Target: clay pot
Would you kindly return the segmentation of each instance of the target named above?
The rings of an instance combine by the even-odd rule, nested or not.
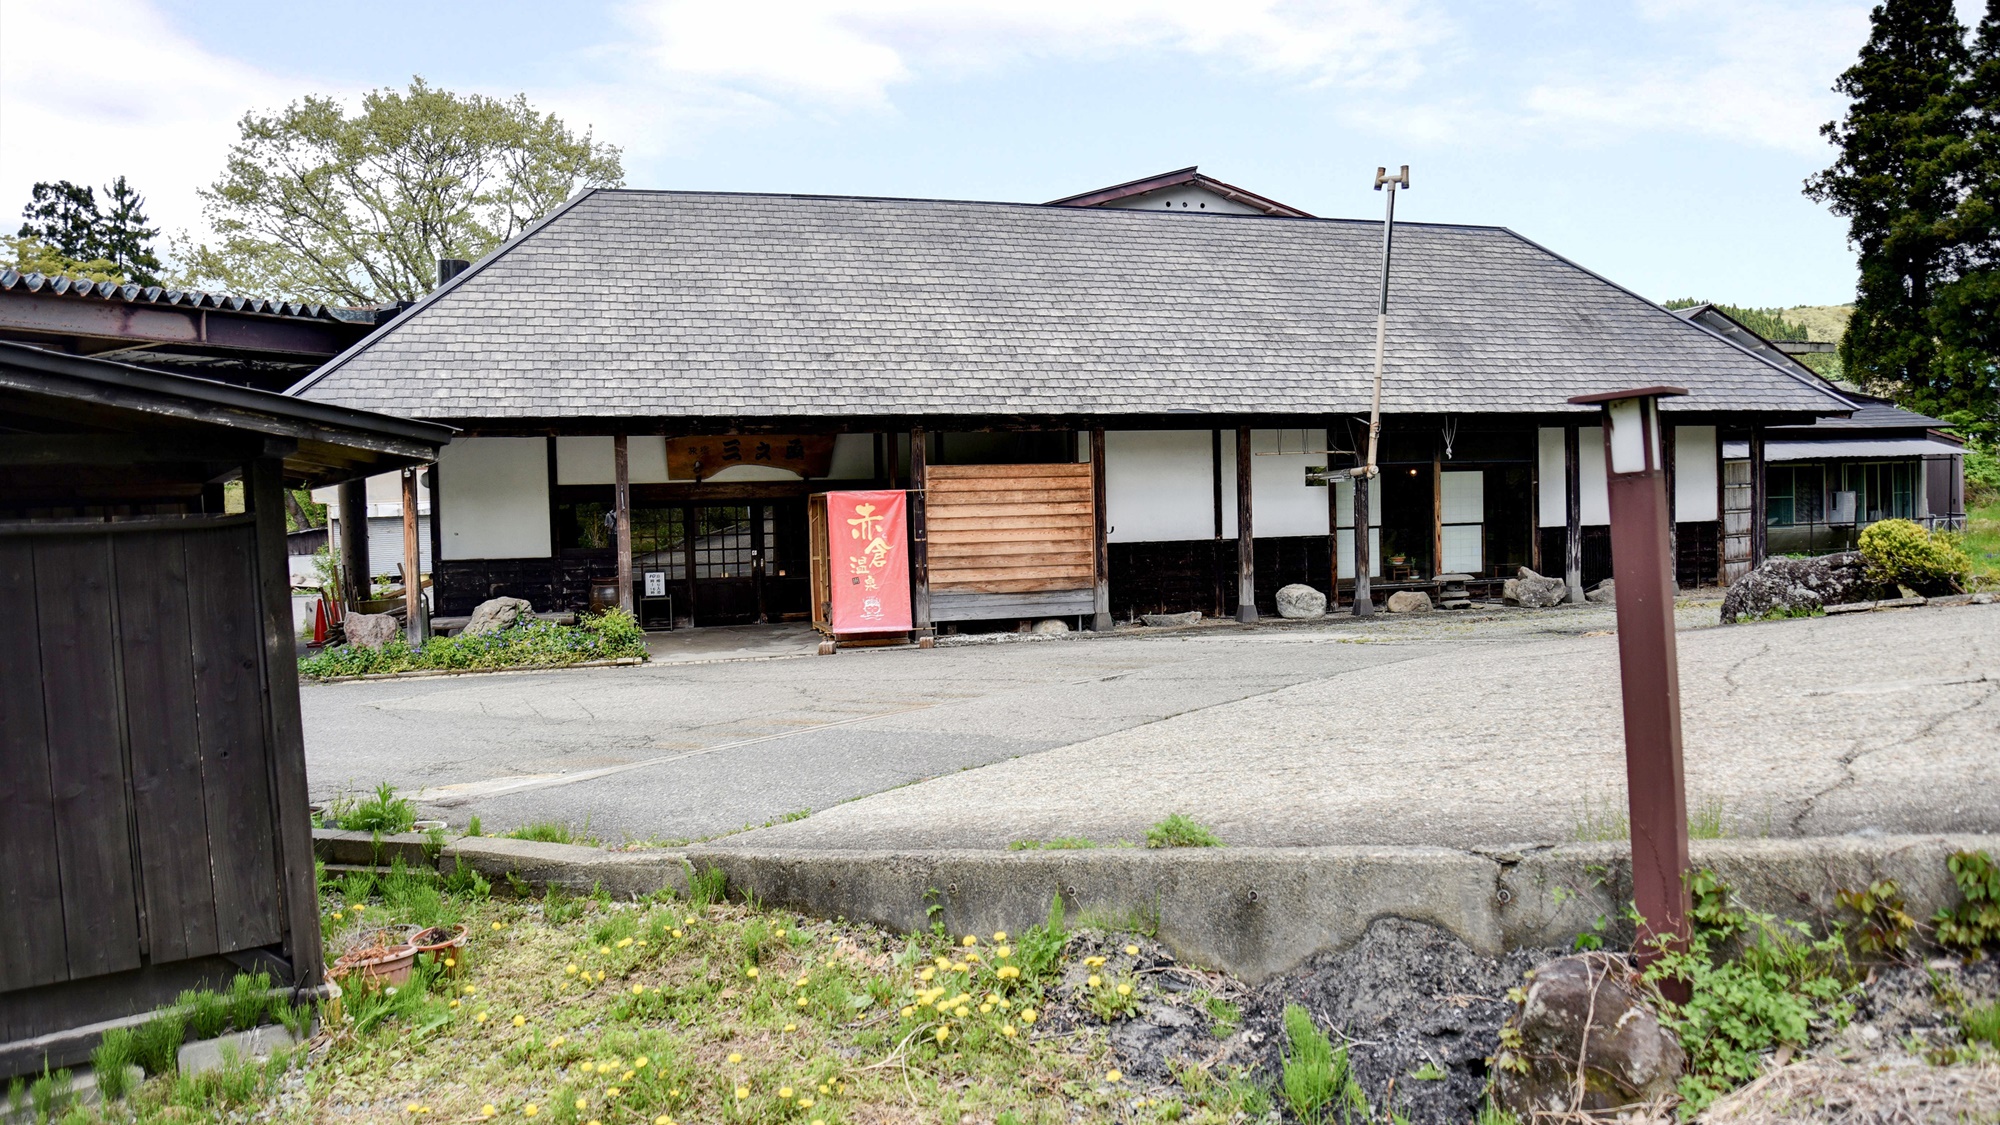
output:
[[[345,980],[352,986],[372,988],[388,985],[400,985],[407,982],[415,965],[419,950],[413,940],[417,927],[385,927],[365,933],[347,953],[343,954],[332,966],[331,975],[337,980]]]
[[[461,924],[454,927],[433,927],[417,934],[411,939],[416,951],[443,969],[447,976],[458,977],[465,971],[464,949],[468,934],[468,926]]]

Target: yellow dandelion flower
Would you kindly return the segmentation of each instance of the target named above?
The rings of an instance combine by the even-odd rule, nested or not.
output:
[[[978,945],[978,940],[976,936],[968,934],[962,940],[962,945],[966,947],[972,947]]]
[[[526,1021],[524,1016],[518,1014],[512,1018],[512,1025],[517,1028],[524,1026]]]
[[[826,1125],[824,1118],[813,1118],[808,1125]]]
[[[571,962],[566,965],[565,972],[570,975],[576,975],[579,971],[579,967],[575,962]]]
[[[491,1103],[482,1104],[479,1114],[482,1118],[491,1118],[497,1114],[497,1108]]]
[[[453,957],[447,957],[444,961],[445,968],[455,968],[457,965],[457,960]]]
[[[688,916],[685,921],[687,925],[691,926],[697,923],[698,919],[696,916]]]
[[[548,1046],[552,1049],[560,1046],[566,1042],[566,1038],[561,1035],[557,1035],[549,1041]]]
[[[618,948],[625,948],[630,947],[635,940],[629,936],[616,943]]]
[[[574,1102],[575,1108],[580,1109],[587,1108],[588,1102],[586,1097],[582,1096],[578,1096]]]
[[[996,972],[996,976],[1004,980],[1011,980],[1020,977],[1020,970],[1017,966],[1009,965],[999,967]]]
[[[595,1065],[595,1070],[599,1073],[608,1073],[613,1069],[613,1065],[608,1062],[600,1062]]]
[[[483,1010],[475,1014],[475,1022],[482,1023],[486,1022],[488,1018],[488,1012]]]
[[[447,1006],[451,1009],[457,1009],[461,1006],[461,1002],[457,999],[452,999]]]
[[[747,1099],[750,1093],[749,1087],[740,1085],[735,1088],[735,1095],[738,1100]]]
[[[950,957],[940,956],[935,958],[933,964],[938,968],[944,970],[950,970],[952,963]]]
[[[648,943],[646,939],[638,939],[636,943],[639,947],[645,947]]]
[[[654,1125],[674,1125],[673,1119],[667,1115],[660,1115],[654,1119]]]
[[[801,1097],[797,1103],[798,1107],[802,1109],[810,1109],[815,1103],[815,1099],[808,1097]]]
[[[1132,985],[1120,983],[1116,990],[1119,996],[1130,996],[1132,992]]]
[[[923,981],[928,982],[935,978],[936,970],[933,968],[927,967],[919,973],[919,979]]]
[[[818,1086],[818,1091],[823,1095],[831,1093],[831,1084],[823,1083]]]
[[[979,963],[982,959],[978,953],[974,952],[965,953],[965,962],[969,964],[972,963]]]
[[[636,1071],[632,1069],[626,1069],[620,1076],[619,1082],[629,1082],[635,1076]]]
[[[935,1039],[940,1044],[946,1042],[950,1035],[950,1028],[941,1025],[935,1032]]]
[[[671,935],[676,939],[684,937],[684,931],[677,928],[671,931]]]
[[[529,1103],[523,1106],[523,1115],[527,1117],[535,1117],[539,1112],[539,1106],[534,1103]]]
[[[474,995],[476,990],[472,985],[465,985],[462,989],[462,994],[467,996]]]
[[[791,1087],[787,1086],[781,1086],[777,1094],[781,1099],[788,1100],[793,1097],[793,1091]]]
[[[983,1002],[979,1008],[980,1014],[988,1014],[993,1010],[994,1006],[991,1002]]]
[[[1020,1018],[1023,1024],[1031,1025],[1037,1020],[1037,1014],[1033,1008],[1025,1008],[1021,1014]]]
[[[1001,1027],[1001,1032],[1005,1037],[1012,1038],[1016,1037],[1017,1033],[1015,1028],[1012,1024],[1006,1024]]]
[[[954,1009],[954,1015],[960,1018],[965,1018],[969,1013],[969,1008],[965,1005],[960,1005]]]
[[[759,975],[759,969],[755,966],[746,967],[745,976],[751,979],[756,979]]]
[[[1000,998],[996,1003],[1001,1010],[1008,1010],[1011,1006],[1011,1002],[1004,998]]]
[[[996,943],[1005,943],[1008,939],[1008,935],[1004,930],[993,934],[993,941]]]
[[[1124,947],[1124,951],[1127,955],[1134,956],[1138,955],[1140,951],[1139,947],[1134,944],[1129,944]]]
[[[900,1011],[900,1015],[905,1018],[913,1015],[916,1010],[916,1006],[905,1006]]]
[[[996,958],[1004,960],[1010,958],[1012,953],[1012,948],[1008,945],[1000,945],[994,950]]]
[[[406,1107],[406,1112],[413,1115],[421,1113],[422,1107],[416,1103],[409,1103]]]
[[[1089,987],[1094,988],[1101,986],[1102,982],[1102,978],[1098,974],[1093,974],[1088,977],[1086,982]]]
[[[622,1092],[620,1087],[612,1086],[607,1088],[606,1093],[607,1097],[614,1098],[619,1097]]]
[[[604,970],[598,970],[595,974],[595,978],[598,982],[602,982],[605,978],[606,974]]]
[[[787,931],[783,928],[779,928],[774,931],[774,936],[778,938],[782,938],[786,936]]]
[[[648,1056],[637,1056],[633,1061],[634,1068],[641,1069],[645,1068],[649,1063]]]
[[[783,1026],[783,1031],[788,1033],[797,1031],[797,1025],[794,1023],[789,1023]]]
[[[491,929],[494,931],[499,931],[504,929],[504,924],[498,920],[491,923]]]
[[[1111,1083],[1119,1083],[1122,1079],[1122,1073],[1116,1069],[1107,1071],[1106,1080]]]
[[[603,945],[599,947],[599,953],[602,955],[607,955],[611,953],[611,947],[608,945]]]
[[[743,1060],[743,1054],[731,1052],[727,1057],[727,1061],[732,1064],[740,1064]]]
[[[645,987],[642,983],[635,983],[632,987],[632,992],[636,995],[643,994]]]
[[[796,1007],[803,1010],[809,1006],[809,998],[801,996],[796,1001]]]
[[[795,987],[806,987],[810,982],[810,976],[802,974],[795,983]]]

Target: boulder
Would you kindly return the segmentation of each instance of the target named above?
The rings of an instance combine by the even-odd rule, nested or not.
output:
[[[1567,583],[1562,578],[1544,577],[1525,566],[1519,568],[1517,578],[1506,580],[1503,584],[1503,601],[1528,608],[1547,608],[1562,604],[1567,599]]]
[[[1613,579],[1605,579],[1595,588],[1586,594],[1586,600],[1593,603],[1606,604],[1615,603],[1615,588]]]
[[[1392,592],[1387,599],[1385,607],[1388,613],[1429,613],[1434,608],[1428,595],[1420,591],[1412,590]]]
[[[1558,958],[1529,971],[1526,992],[1502,1033],[1503,1050],[1496,1067],[1495,1100],[1524,1120],[1607,1110],[1663,1101],[1673,1095],[1686,1063],[1686,1053],[1643,996],[1643,986],[1624,958],[1600,953]]]
[[[1036,621],[1030,631],[1035,634],[1063,634],[1071,631],[1067,622],[1059,618],[1044,618]]]
[[[1169,614],[1151,614],[1141,615],[1140,619],[1143,624],[1150,627],[1169,627],[1194,625],[1200,622],[1202,615],[1198,610],[1189,612]]]
[[[347,643],[355,647],[378,649],[401,634],[401,627],[394,615],[382,614],[349,613],[343,621]]]
[[[515,624],[522,616],[532,614],[532,604],[523,599],[503,596],[480,603],[474,610],[461,635],[472,636],[501,631]]]
[[[1868,578],[1865,561],[1857,551],[1803,559],[1770,558],[1728,588],[1721,611],[1721,622],[1730,624],[1741,618],[1759,618],[1773,613],[1809,611],[1834,605],[1855,603],[1893,595]]]
[[[1275,595],[1276,608],[1280,617],[1288,619],[1308,619],[1324,616],[1327,605],[1327,597],[1316,589],[1307,585],[1294,583],[1280,588]]]

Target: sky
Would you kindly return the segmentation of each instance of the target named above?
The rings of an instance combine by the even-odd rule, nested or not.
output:
[[[126,174],[167,232],[205,233],[198,189],[218,177],[239,119],[312,93],[348,98],[421,75],[437,87],[528,99],[623,150],[628,187],[1041,201],[1186,166],[1321,216],[1379,217],[1374,168],[1410,164],[1413,188],[1398,200],[1398,219],[1504,225],[1654,300],[1697,297],[1758,307],[1850,301],[1855,269],[1843,222],[1800,194],[1803,181],[1832,159],[1818,128],[1844,110],[1831,85],[1867,38],[1867,3],[1844,0],[876,0],[568,0],[564,3],[348,0],[335,8],[187,0],[0,0],[0,223],[7,225],[37,179],[98,183]],[[1962,19],[1976,20],[1975,0],[1959,0]]]

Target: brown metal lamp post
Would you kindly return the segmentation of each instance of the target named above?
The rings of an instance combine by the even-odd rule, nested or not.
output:
[[[1658,406],[1660,396],[1687,394],[1682,387],[1658,386],[1570,398],[1569,403],[1602,406],[1625,737],[1635,902],[1640,918],[1635,946],[1642,964],[1657,957],[1661,938],[1681,948],[1689,937],[1689,896],[1683,875],[1690,867],[1677,662],[1673,617],[1674,585],[1669,546],[1670,514]],[[1685,1002],[1685,982],[1666,981],[1662,988],[1670,998]]]

